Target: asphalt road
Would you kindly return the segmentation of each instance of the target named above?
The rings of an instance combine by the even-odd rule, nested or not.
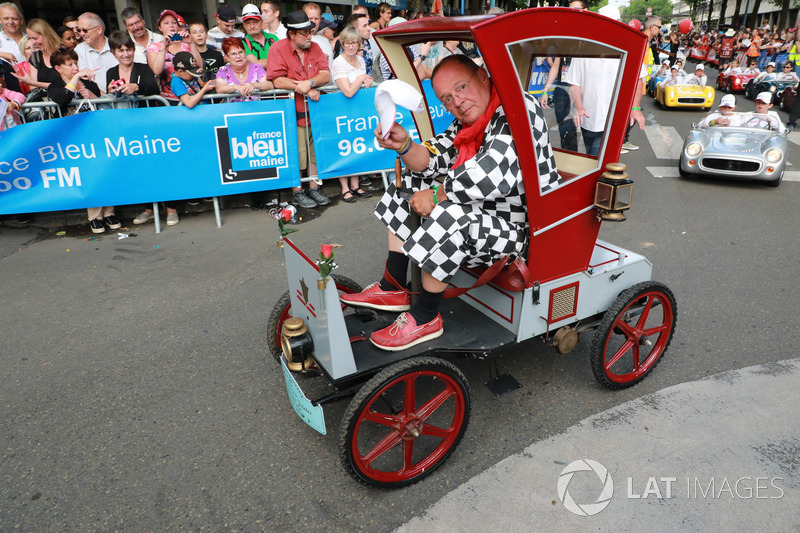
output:
[[[151,225],[131,230],[136,235],[120,240],[115,232],[93,240],[85,230],[71,227],[63,237],[52,231],[0,229],[0,266],[3,334],[0,343],[3,376],[0,391],[0,531],[172,530],[389,531],[418,516],[452,489],[500,461],[603,410],[665,388],[729,370],[796,357],[798,320],[793,301],[798,273],[800,183],[788,181],[776,189],[759,184],[656,177],[677,161],[654,156],[663,143],[655,142],[637,130],[630,139],[642,148],[622,157],[636,183],[632,208],[625,223],[604,225],[600,237],[645,255],[654,263],[654,278],[670,286],[678,301],[678,326],[667,356],[649,378],[632,389],[612,393],[595,382],[587,359],[592,334],[586,334],[572,353],[561,356],[534,340],[501,359],[501,371],[510,371],[524,388],[496,400],[482,384],[489,372],[483,361],[458,361],[473,388],[472,420],[461,446],[441,469],[415,486],[395,491],[368,489],[349,479],[339,464],[336,432],[347,401],[326,407],[329,435],[322,437],[299,421],[289,405],[278,365],[266,353],[266,322],[272,307],[287,287],[275,242],[277,227],[264,211],[225,210],[223,228],[215,228],[213,215],[190,216],[156,236]],[[338,202],[300,226],[294,242],[312,252],[321,243],[340,242],[338,272],[366,285],[378,278],[385,258],[385,231],[371,214],[372,199],[350,205]],[[674,127],[683,136],[702,113],[658,110],[647,97],[644,104],[649,126]],[[322,392],[327,385],[319,379],[308,385]],[[800,163],[800,151],[789,154],[795,169]],[[781,402],[764,389],[765,400]],[[741,111],[753,107],[740,97]]]

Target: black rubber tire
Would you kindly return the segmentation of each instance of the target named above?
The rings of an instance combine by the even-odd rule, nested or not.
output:
[[[340,459],[346,472],[361,484],[381,488],[398,488],[410,485],[429,475],[446,461],[458,445],[468,425],[471,411],[470,387],[463,373],[451,363],[438,358],[423,356],[401,361],[385,368],[366,383],[353,398],[343,416],[339,434]],[[405,387],[409,383],[413,383],[414,405],[410,408],[404,405],[407,399]],[[411,428],[419,429],[418,437],[411,436]],[[382,421],[363,419],[371,414]],[[426,395],[428,385],[434,389],[430,396]],[[377,450],[380,442],[386,449]]]
[[[269,350],[275,360],[279,363],[282,352],[279,339],[281,326],[289,315],[285,314],[290,311],[291,307],[289,292],[288,291],[283,294],[275,305],[269,317],[267,329]],[[358,283],[347,277],[336,274],[330,274],[339,291],[343,293],[354,293],[361,292],[362,288]]]
[[[780,186],[781,183],[783,178],[783,171],[780,176],[776,180],[767,182],[768,185],[772,187],[776,187]]]
[[[612,390],[618,390],[630,387],[644,380],[661,360],[669,347],[677,321],[677,307],[674,295],[670,289],[662,283],[654,281],[645,281],[624,290],[606,312],[595,334],[591,348],[590,357],[593,374],[599,383]],[[618,341],[625,340],[613,355],[619,354],[619,359],[630,352],[637,357],[649,348],[641,343],[640,329],[653,330],[657,328],[648,327],[640,328],[645,325],[636,323],[628,333],[620,329],[620,321],[628,327],[632,325],[622,316],[631,306],[644,305],[644,312],[636,316],[635,322],[646,322],[654,308],[652,304],[654,300],[658,300],[662,322],[658,327],[660,331],[649,352],[637,363],[632,363],[633,370],[623,374],[612,372],[606,368],[606,353],[611,345],[613,351]],[[635,333],[639,342],[632,342],[631,338]],[[652,333],[646,337],[651,338],[656,336]],[[630,342],[630,347],[623,349]],[[645,302],[639,302],[645,297]]]

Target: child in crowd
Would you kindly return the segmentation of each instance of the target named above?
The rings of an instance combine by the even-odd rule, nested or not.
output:
[[[193,22],[189,24],[189,33],[197,48],[204,62],[205,73],[201,80],[205,82],[216,79],[217,70],[225,64],[225,60],[221,52],[208,47],[207,42],[208,33],[205,24],[201,22]]]
[[[198,80],[206,71],[203,67],[196,64],[194,58],[190,52],[178,52],[173,59],[173,63],[174,71],[170,79],[172,93],[187,107],[191,109],[202,102],[203,96],[214,88],[215,84],[214,80],[209,81],[201,86]]]
[[[20,107],[25,101],[25,95],[19,92],[10,90],[6,87],[5,80],[0,76],[0,101],[5,102],[5,114],[0,121],[0,131],[4,130],[17,125],[21,123],[18,114]]]
[[[59,105],[63,114],[65,114],[72,100],[76,98],[90,99],[99,97],[100,90],[93,80],[95,74],[93,69],[78,69],[78,56],[73,49],[60,48],[50,56],[50,63],[61,78],[51,82],[47,89],[48,95],[52,101]],[[89,224],[93,233],[105,233],[105,223],[111,230],[121,228],[120,221],[115,217],[114,206],[87,208]]]

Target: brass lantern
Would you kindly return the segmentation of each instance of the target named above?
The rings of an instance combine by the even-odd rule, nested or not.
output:
[[[598,180],[596,186],[594,206],[598,209],[598,219],[605,221],[623,221],[627,219],[622,212],[629,209],[631,204],[633,181],[628,177],[626,165],[621,163],[610,163],[606,165],[606,170]]]
[[[304,372],[314,363],[310,356],[313,351],[313,342],[309,334],[306,326],[303,320],[297,317],[290,317],[284,322],[281,331],[281,345],[283,353],[288,369],[293,372]]]

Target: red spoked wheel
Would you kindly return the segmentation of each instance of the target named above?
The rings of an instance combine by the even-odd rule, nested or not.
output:
[[[661,283],[653,281],[647,281],[638,284],[622,292],[605,314],[595,336],[591,351],[591,363],[593,372],[598,382],[611,389],[623,389],[634,385],[643,380],[658,363],[667,349],[673,335],[677,318],[677,308],[674,295],[668,287]]]
[[[340,456],[345,469],[355,480],[368,485],[385,488],[398,488],[415,483],[432,472],[448,458],[460,441],[467,427],[471,409],[469,384],[462,373],[449,362],[433,357],[417,357],[396,363],[384,369],[365,384],[353,399],[343,417],[339,438]]]
[[[291,302],[289,293],[288,291],[283,294],[274,307],[270,315],[268,322],[268,346],[271,353],[275,360],[279,362],[282,352],[280,338],[281,329],[285,321],[291,317]],[[363,289],[358,283],[347,277],[335,274],[330,274],[340,294],[346,293],[347,294],[361,292]]]

